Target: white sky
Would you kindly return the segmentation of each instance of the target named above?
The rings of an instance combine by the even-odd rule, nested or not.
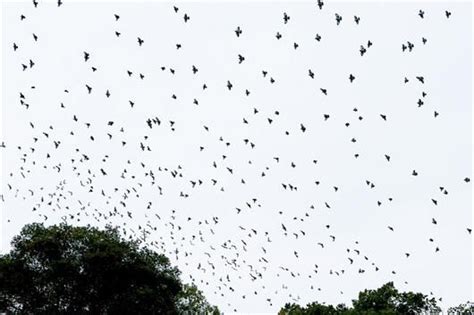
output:
[[[119,225],[137,232],[139,227],[156,226],[146,241],[160,240],[172,262],[182,270],[185,282],[192,276],[210,301],[226,311],[274,313],[287,302],[349,302],[362,289],[376,287],[393,280],[399,289],[419,291],[443,298],[442,307],[472,300],[472,236],[465,230],[472,227],[472,186],[463,179],[471,176],[472,146],[471,70],[472,66],[471,3],[325,3],[322,11],[314,3],[180,2],[177,14],[170,3],[66,3],[61,7],[41,2],[36,10],[30,2],[3,4],[3,60],[2,139],[8,147],[2,150],[2,244],[4,249],[25,223],[37,221],[55,224],[66,214],[70,224]],[[145,120],[157,116],[162,124],[149,129]],[[415,44],[413,52],[402,52],[401,45],[409,41]],[[370,40],[373,44],[361,58],[358,48]],[[298,186],[298,191],[283,190],[282,183]],[[24,96],[30,108],[20,105],[20,91]],[[140,141],[151,148],[150,153],[140,150]],[[154,185],[146,174],[151,169],[156,177]],[[122,216],[108,217],[115,206]],[[169,170],[177,170],[183,177],[171,177]],[[67,216],[81,212],[80,222]],[[22,72],[31,58],[36,65]],[[239,25],[243,33],[238,39],[234,31]],[[283,21],[284,11],[291,17],[287,25]],[[344,18],[337,27],[335,12]],[[360,25],[354,23],[353,15],[361,16]],[[84,62],[84,50],[90,54],[90,61]],[[192,18],[186,23],[182,20],[185,12]],[[190,181],[204,181],[193,189]],[[420,9],[426,12],[423,20],[417,15]],[[366,179],[376,185],[372,190],[366,184]],[[425,104],[418,108],[417,99],[422,98]],[[357,78],[351,84],[348,78],[351,73]],[[233,85],[231,92],[226,87],[228,79]],[[123,201],[127,188],[133,192]],[[79,162],[82,153],[90,160]],[[52,141],[62,141],[57,150]],[[239,65],[239,53],[246,59]],[[423,75],[424,85],[415,78]],[[282,222],[289,231],[283,235]],[[140,48],[137,36],[145,41]],[[86,84],[94,88],[88,95]],[[308,68],[316,74],[311,80]],[[253,150],[244,138],[255,144]],[[169,121],[176,121],[172,132]],[[445,10],[453,13],[447,20]]]

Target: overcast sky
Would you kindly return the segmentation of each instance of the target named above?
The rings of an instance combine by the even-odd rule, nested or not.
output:
[[[41,2],[36,9],[31,2],[3,4],[2,63],[3,90],[2,109],[2,191],[2,245],[5,252],[11,239],[25,223],[34,222],[106,225],[110,223],[139,236],[143,227],[149,231],[146,242],[159,241],[159,246],[182,271],[183,281],[194,279],[209,300],[225,312],[274,313],[287,302],[349,302],[361,290],[393,281],[399,289],[419,291],[443,298],[442,307],[472,300],[472,237],[466,230],[472,228],[472,185],[464,180],[471,177],[472,145],[472,63],[471,4],[467,2],[379,3],[326,3],[321,11],[314,2],[232,2],[186,2],[177,4],[178,13],[170,3],[85,3],[65,1],[64,6]],[[148,127],[146,120],[157,117],[161,123]],[[401,48],[409,42],[415,44],[412,50]],[[336,24],[335,13],[343,18]],[[361,57],[360,45],[367,50]],[[290,17],[285,25],[284,12]],[[236,37],[237,26],[243,31]]]

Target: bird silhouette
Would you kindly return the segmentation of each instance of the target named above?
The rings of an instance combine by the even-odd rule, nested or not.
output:
[[[240,37],[241,33],[242,35],[242,31],[240,27],[239,25],[235,31],[236,36],[239,37]]]

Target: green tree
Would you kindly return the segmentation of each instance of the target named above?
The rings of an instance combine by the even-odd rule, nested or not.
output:
[[[306,305],[306,307],[302,307],[296,304],[291,304],[287,303],[278,313],[280,315],[330,315],[341,314],[348,311],[348,308],[344,304],[340,304],[335,307],[331,305],[327,305],[321,304],[317,302],[313,302]]]
[[[179,314],[187,315],[196,314],[209,314],[216,315],[220,314],[219,309],[215,306],[209,304],[205,298],[202,292],[193,284],[189,285],[185,284],[182,291],[178,294],[176,303]]]
[[[429,298],[421,293],[405,292],[400,293],[394,286],[395,285],[391,282],[385,284],[381,287],[375,290],[365,290],[359,293],[358,298],[352,301],[353,307],[348,307],[341,303],[335,307],[331,305],[326,305],[315,302],[308,304],[304,307],[294,304],[286,304],[279,312],[280,315],[367,315],[389,315],[402,314],[406,315],[419,314],[426,312],[432,314],[439,314],[440,310],[434,298]]]
[[[423,311],[433,313],[440,312],[440,310],[437,306],[434,298],[429,299],[427,296],[420,293],[407,292],[401,293],[394,287],[393,281],[385,284],[381,287],[375,290],[365,290],[360,292],[357,300],[353,300],[353,309],[356,313],[365,314],[405,314],[409,315],[414,314],[419,314]]]
[[[447,314],[450,315],[470,315],[474,314],[474,303],[469,301],[467,302],[454,307],[450,307],[448,310]]]
[[[0,311],[16,314],[153,314],[178,314],[186,294],[179,278],[180,270],[171,266],[167,257],[156,253],[146,248],[140,248],[138,241],[127,241],[122,239],[117,229],[109,228],[102,230],[90,227],[74,227],[63,224],[46,228],[41,224],[31,224],[24,227],[19,235],[12,240],[12,250],[7,254],[0,256]],[[177,303],[179,297],[181,302]]]

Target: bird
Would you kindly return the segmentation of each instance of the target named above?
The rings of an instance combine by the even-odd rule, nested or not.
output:
[[[323,6],[324,6],[324,2],[321,0],[317,0],[317,4],[320,10],[322,10]]]
[[[234,31],[237,37],[240,37],[241,33],[242,35],[242,31],[239,25],[235,31]]]

